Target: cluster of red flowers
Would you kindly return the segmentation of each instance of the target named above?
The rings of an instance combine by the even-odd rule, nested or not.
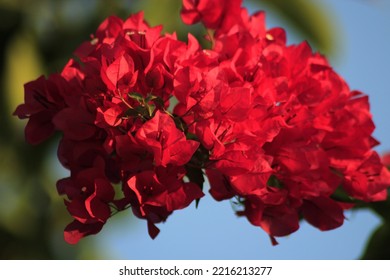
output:
[[[183,0],[182,19],[187,24],[201,22],[209,31],[210,49],[203,49],[191,34],[186,42],[179,41],[175,35],[161,35],[161,27],[149,27],[140,12],[124,21],[116,17],[105,19],[91,40],[82,44],[75,52],[77,59],[71,59],[60,73],[25,84],[25,101],[14,113],[21,118],[29,118],[25,132],[28,143],[36,144],[48,138],[56,131],[63,132],[58,151],[59,161],[71,171],[70,176],[57,182],[58,194],[66,195],[65,204],[74,221],[65,228],[65,240],[74,244],[84,236],[99,232],[110,216],[131,206],[134,215],[147,221],[150,236],[154,238],[159,231],[155,224],[166,220],[173,211],[184,208],[204,195],[202,189],[204,175],[209,179],[211,195],[217,200],[233,199],[237,206],[237,214],[247,217],[252,224],[259,226],[272,237],[285,236],[297,230],[302,217],[320,230],[329,230],[342,225],[345,210],[358,200],[368,202],[386,199],[390,180],[390,174],[372,148],[379,143],[371,136],[374,129],[367,96],[357,91],[351,91],[341,77],[335,73],[324,57],[312,51],[308,44],[286,45],[286,33],[280,28],[266,29],[264,12],[249,15],[240,1]]]

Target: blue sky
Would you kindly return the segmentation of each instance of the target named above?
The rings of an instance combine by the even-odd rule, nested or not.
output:
[[[105,252],[107,257],[117,259],[357,259],[362,252],[367,239],[380,221],[375,215],[367,211],[347,212],[345,223],[341,228],[327,232],[322,232],[303,222],[300,229],[290,236],[278,239],[280,245],[273,247],[267,235],[259,228],[254,227],[244,218],[236,217],[229,202],[215,202],[208,196],[200,201],[198,210],[193,205],[170,216],[165,224],[159,225],[161,232],[155,240],[151,240],[148,235],[145,221],[134,219],[130,213],[122,213],[111,219],[101,233],[96,236],[100,248]],[[345,79],[352,89],[359,89],[370,96],[371,109],[377,128],[374,135],[382,144],[376,149],[380,152],[390,151],[390,134],[389,129],[390,111],[388,107],[390,103],[390,69],[390,3],[386,0],[322,0],[323,4],[334,14],[334,19],[338,24],[342,42],[337,59],[331,59],[333,66]],[[267,26],[281,26],[277,18],[268,15]],[[288,34],[291,34],[287,26],[282,26],[287,29]]]

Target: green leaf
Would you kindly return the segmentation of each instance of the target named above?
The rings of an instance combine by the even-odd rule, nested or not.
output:
[[[144,99],[143,95],[140,94],[135,92],[131,92],[133,93],[128,93],[128,96],[133,99],[137,101],[141,104],[144,104],[145,103],[145,99]]]
[[[390,190],[388,190],[388,196],[387,200],[383,201],[373,202],[369,203],[368,206],[370,208],[384,220],[390,225],[390,196],[389,194]]]
[[[202,169],[193,167],[187,165],[186,168],[187,173],[186,174],[190,182],[197,184],[200,188],[202,190],[203,190],[204,180],[205,182]],[[200,199],[197,199],[196,202],[196,207],[197,209]]]
[[[364,252],[361,257],[361,259],[368,260],[390,260],[390,223],[385,223],[381,225],[374,231],[367,244]]]
[[[317,1],[307,0],[296,0],[292,1],[284,0],[252,0],[252,2],[263,6],[266,5],[282,17],[307,41],[317,47],[319,51],[328,55],[333,54],[338,47],[336,43],[340,41],[340,39],[337,35],[337,30],[334,17],[331,15],[333,14]]]
[[[149,102],[158,98],[162,98],[161,97],[155,96],[151,94],[150,94],[146,97],[145,101],[146,103],[150,103]]]
[[[332,199],[336,201],[348,203],[358,203],[359,201],[355,199],[354,199],[350,196],[348,194],[342,187],[343,186],[339,186],[331,196]]]
[[[279,189],[283,188],[283,185],[275,175],[271,175],[268,180],[267,182],[267,186],[279,188]]]
[[[161,97],[155,96],[154,96],[153,100],[152,98],[153,101],[156,105],[157,106],[160,108],[164,108],[164,101]]]
[[[145,106],[148,112],[148,116],[151,117],[152,117],[155,110],[156,106],[152,104],[147,104],[146,102]]]

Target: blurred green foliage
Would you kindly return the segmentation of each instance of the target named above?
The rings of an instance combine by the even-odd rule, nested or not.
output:
[[[332,15],[320,1],[296,0],[292,1],[280,0],[251,0],[262,3],[274,11],[286,20],[294,30],[300,34],[302,38],[306,38],[312,45],[316,46],[319,51],[328,55],[332,54],[336,51],[339,40],[338,36],[337,27],[332,16]]]
[[[97,251],[94,237],[85,239],[76,246],[70,246],[64,242],[62,233],[64,226],[71,220],[63,204],[63,199],[56,194],[55,181],[68,175],[57,165],[56,153],[57,139],[35,146],[31,146],[25,143],[23,130],[25,123],[11,116],[17,105],[23,102],[23,84],[36,78],[41,75],[60,71],[78,45],[89,38],[103,19],[112,14],[125,18],[131,13],[144,10],[146,18],[151,25],[163,24],[167,32],[177,31],[180,38],[185,40],[187,32],[197,33],[204,32],[198,26],[190,27],[181,24],[179,13],[181,0],[120,0],[116,1],[100,0],[0,0],[0,167],[0,259],[87,259],[106,258],[105,252]],[[252,0],[250,5],[263,9],[272,9],[285,19],[312,44],[327,54],[334,52],[336,30],[332,24],[332,18],[317,1],[305,0]],[[380,228],[378,234],[388,233],[388,228]]]

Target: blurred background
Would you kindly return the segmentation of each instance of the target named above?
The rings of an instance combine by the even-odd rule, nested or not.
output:
[[[377,203],[370,208],[346,212],[347,219],[341,228],[323,233],[303,222],[299,231],[288,237],[278,239],[280,245],[273,247],[267,235],[259,228],[252,227],[246,219],[236,217],[229,202],[215,202],[208,195],[200,201],[198,209],[193,205],[170,216],[165,224],[159,225],[161,233],[154,241],[148,237],[145,221],[134,219],[129,210],[112,217],[98,235],[85,238],[77,245],[67,245],[63,239],[63,229],[71,220],[61,198],[56,192],[55,181],[69,175],[59,164],[56,156],[57,138],[35,147],[28,145],[24,139],[24,122],[11,115],[17,105],[23,102],[23,84],[42,75],[60,71],[79,44],[88,39],[90,35],[107,16],[114,14],[124,18],[135,11],[144,10],[146,18],[151,25],[164,24],[166,32],[178,31],[180,38],[185,39],[188,32],[200,34],[201,30],[181,24],[179,16],[181,0],[120,0],[116,1],[100,0],[0,0],[0,259],[355,259],[359,258],[390,259],[390,202]],[[337,72],[341,74],[353,89],[358,89],[370,95],[371,110],[377,127],[374,135],[382,144],[376,148],[382,154],[390,150],[390,132],[389,119],[390,91],[388,83],[390,79],[390,2],[386,0],[253,0],[244,2],[250,11],[263,10],[267,11],[267,27],[282,26],[287,30],[289,43],[297,43],[303,40],[309,41],[313,48],[327,55]]]

